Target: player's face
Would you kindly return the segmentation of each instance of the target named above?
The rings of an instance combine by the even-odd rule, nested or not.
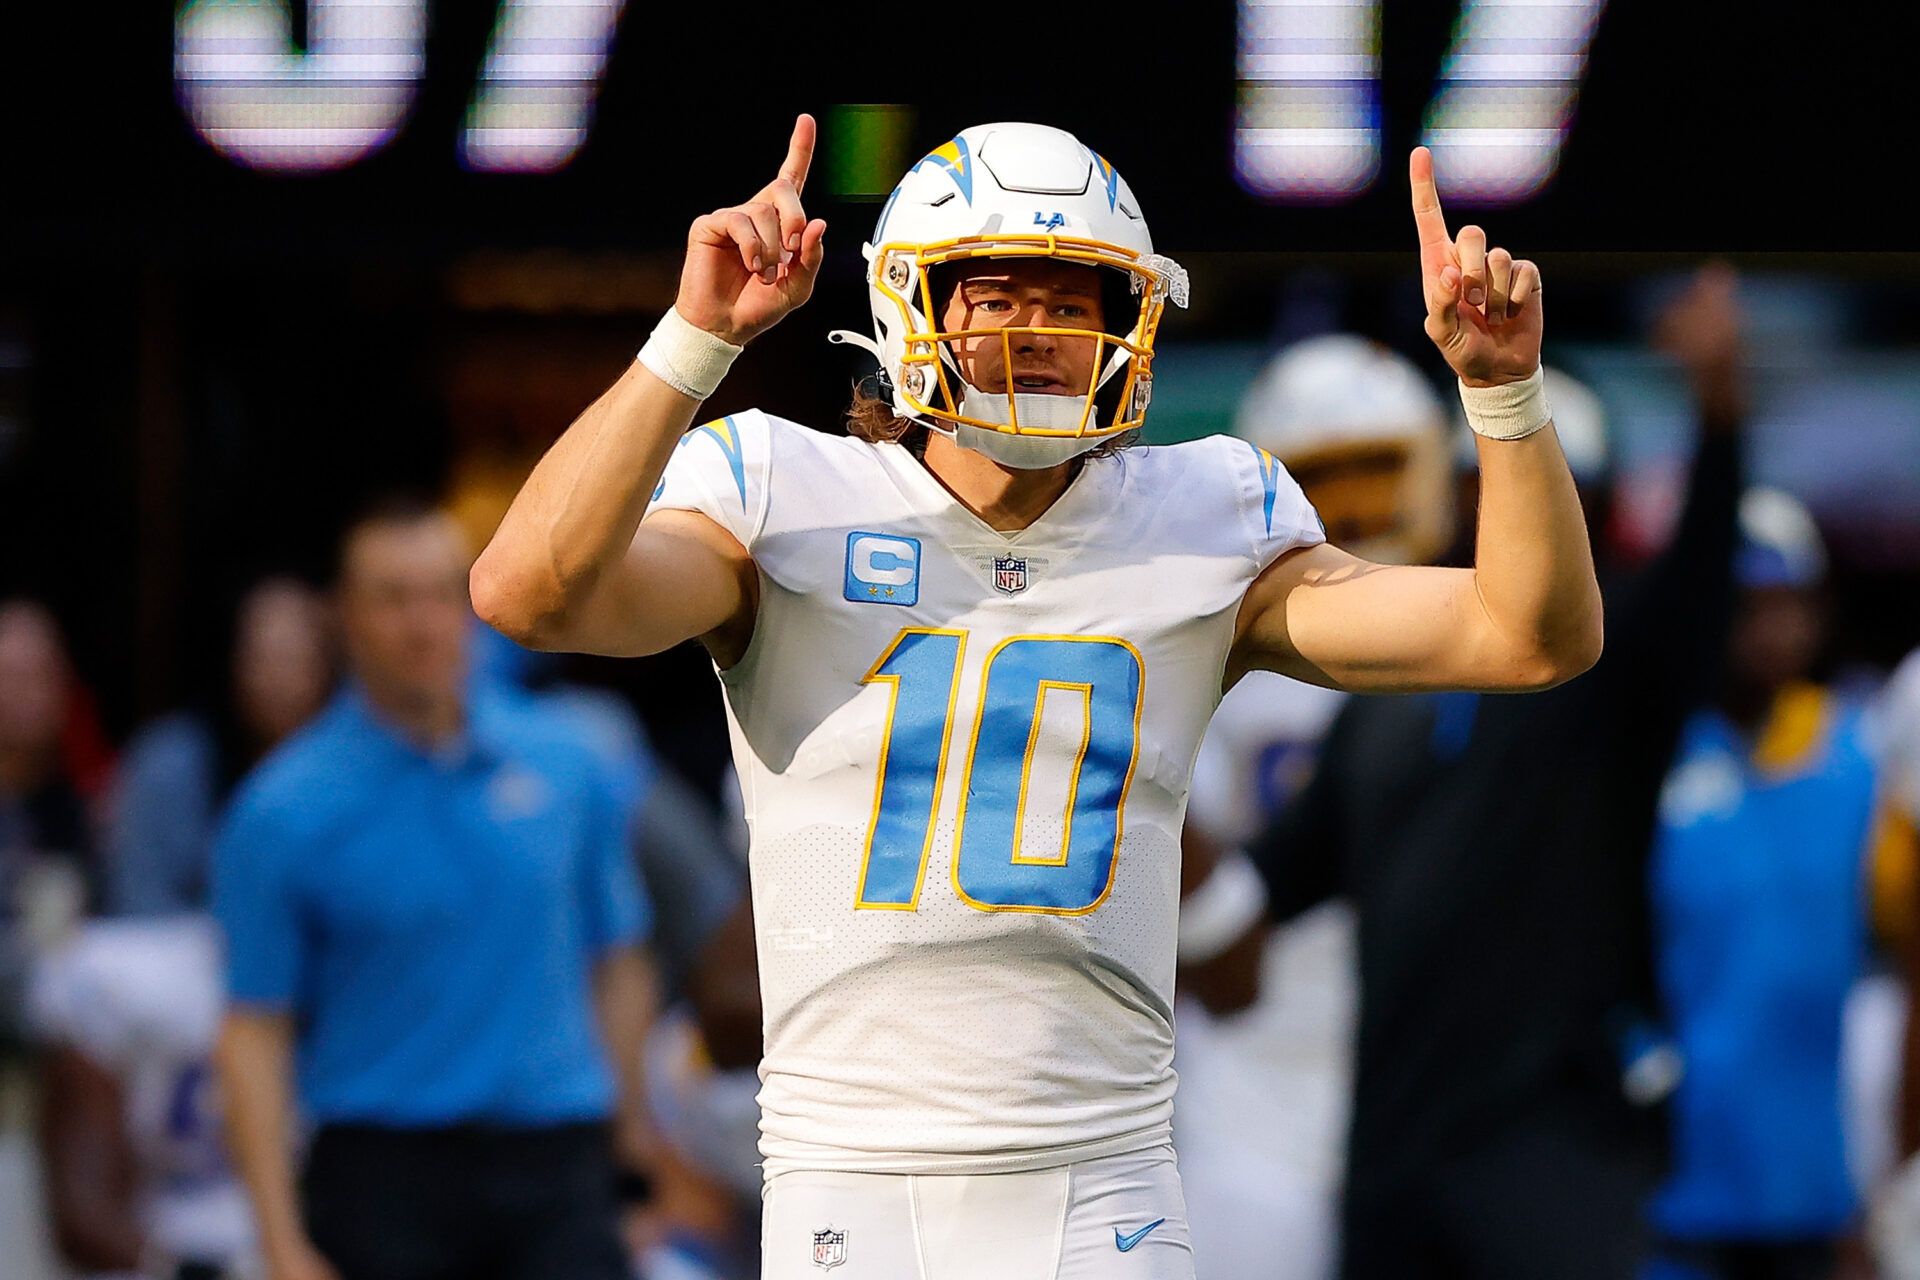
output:
[[[465,674],[465,645],[471,610],[467,589],[469,559],[458,527],[450,518],[438,516],[429,519],[374,523],[355,533],[344,559],[339,600],[344,639],[355,673],[376,695],[427,707],[457,697]]]
[[[0,702],[0,750],[33,754],[50,753],[57,745],[66,718],[67,666],[60,637],[51,619],[38,606],[20,603],[0,607],[0,688],[7,690]]]
[[[1099,268],[1038,258],[983,260],[964,266],[939,322],[943,331],[999,329],[1003,327],[1105,329]],[[1085,395],[1091,387],[1101,354],[1095,339],[1019,332],[1004,339],[989,335],[959,340],[951,344],[962,375],[969,384],[984,392],[1068,395]]]
[[[1814,591],[1790,587],[1749,588],[1740,594],[1730,635],[1732,675],[1738,683],[1757,690],[1772,691],[1809,676],[1819,653],[1824,630],[1821,606]]]
[[[243,604],[238,621],[233,675],[235,698],[245,724],[262,744],[274,744],[314,714],[325,700],[332,675],[325,615],[321,603],[309,589],[290,582],[271,582],[254,589]]]

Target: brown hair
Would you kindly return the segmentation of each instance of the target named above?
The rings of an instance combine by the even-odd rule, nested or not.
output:
[[[858,439],[871,443],[889,442],[902,444],[918,455],[924,451],[927,429],[924,425],[898,415],[890,402],[873,394],[865,380],[854,385],[851,403],[847,411],[846,422],[848,434]]]

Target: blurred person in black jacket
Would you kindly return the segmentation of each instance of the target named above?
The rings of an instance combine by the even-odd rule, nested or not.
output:
[[[1660,1169],[1660,1140],[1650,1103],[1671,1086],[1653,1026],[1645,869],[1656,798],[1683,719],[1707,692],[1727,623],[1740,470],[1739,318],[1731,272],[1710,268],[1662,315],[1657,340],[1690,374],[1703,433],[1678,529],[1663,555],[1631,578],[1609,573],[1607,653],[1586,677],[1524,699],[1451,694],[1352,699],[1331,728],[1316,776],[1286,816],[1250,850],[1266,881],[1273,918],[1286,919],[1332,896],[1347,896],[1359,910],[1360,1021],[1342,1228],[1343,1274],[1350,1279],[1628,1280],[1643,1258],[1642,1205]]]

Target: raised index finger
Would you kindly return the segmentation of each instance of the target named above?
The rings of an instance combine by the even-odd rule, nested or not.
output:
[[[1409,170],[1412,204],[1424,264],[1436,269],[1441,262],[1432,252],[1441,247],[1451,253],[1452,245],[1435,183],[1432,156],[1428,148],[1421,146],[1411,152]]]
[[[816,123],[811,115],[803,113],[797,117],[789,146],[789,150],[778,175],[792,183],[796,193],[803,190],[810,166],[816,142]]]

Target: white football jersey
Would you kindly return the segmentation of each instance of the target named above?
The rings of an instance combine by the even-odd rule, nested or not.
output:
[[[750,859],[765,1020],[760,1142],[770,1174],[795,1167],[920,1172],[1024,1170],[1134,1150],[1167,1140],[1173,1090],[1172,1008],[1181,828],[1193,762],[1219,692],[1237,610],[1252,579],[1281,554],[1322,540],[1318,517],[1278,462],[1243,441],[1223,437],[1090,459],[1054,507],[1020,533],[997,533],[958,503],[906,448],[819,433],[754,411],[690,431],[674,454],[653,504],[706,513],[749,549],[761,587],[753,642],[722,679],[751,837]]]
[[[36,966],[29,1000],[38,1035],[71,1046],[116,1077],[122,1089],[128,1134],[139,1164],[139,1212],[153,1245],[173,1258],[223,1265],[237,1273],[250,1270],[255,1230],[245,1192],[227,1159],[218,1118],[211,1059],[223,1001],[218,929],[208,916],[93,920]]]
[[[1920,650],[1915,650],[1901,663],[1883,690],[1877,710],[1889,802],[1912,821],[1920,822]]]
[[[1267,672],[1256,671],[1247,673],[1223,699],[1207,729],[1194,772],[1190,817],[1226,848],[1239,847],[1252,840],[1304,786],[1316,762],[1320,743],[1348,695]]]
[[[1261,1275],[1312,1280],[1333,1274],[1358,1007],[1357,920],[1348,903],[1323,903],[1270,932],[1264,951],[1259,999],[1251,1008],[1217,1019],[1194,1002],[1180,1005],[1177,1063],[1183,1081],[1175,1134],[1192,1226],[1197,1266],[1202,1275]],[[1296,798],[1317,765],[1321,742],[1347,695],[1266,672],[1251,672],[1228,692],[1208,729],[1195,771],[1189,819],[1228,849],[1253,839]]]

